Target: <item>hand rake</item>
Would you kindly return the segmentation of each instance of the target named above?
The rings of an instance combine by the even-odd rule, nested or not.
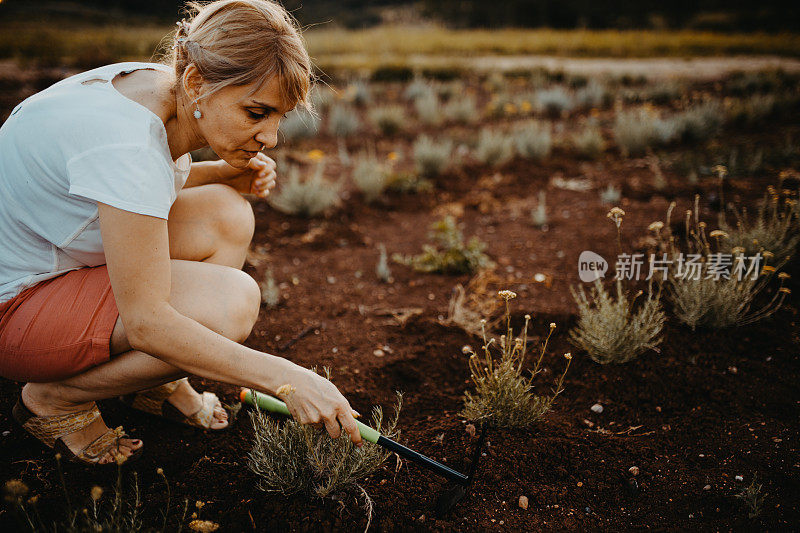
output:
[[[486,435],[488,424],[483,424],[478,442],[473,452],[468,474],[466,475],[454,470],[391,439],[381,435],[378,431],[361,422],[356,420],[361,435],[364,440],[381,446],[402,457],[411,461],[452,482],[452,486],[443,492],[437,500],[436,512],[439,517],[443,516],[461,500],[465,497],[473,479]],[[290,413],[285,403],[267,394],[257,392],[243,387],[240,393],[240,399],[242,403],[256,406],[263,410],[288,416]]]

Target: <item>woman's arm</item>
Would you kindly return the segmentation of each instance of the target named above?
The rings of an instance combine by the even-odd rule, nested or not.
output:
[[[222,177],[220,173],[220,161],[204,161],[191,163],[190,172],[184,187],[185,188],[193,187],[222,181]]]
[[[242,194],[254,194],[261,198],[265,198],[274,186],[276,177],[276,162],[263,153],[259,153],[256,157],[250,160],[246,168],[235,168],[222,160],[192,163],[189,175],[183,188],[198,186],[211,183],[220,183],[227,184]]]
[[[119,312],[131,347],[149,354],[190,373],[206,378],[275,393],[283,385],[288,384],[295,390],[286,400],[292,415],[301,423],[324,423],[332,437],[339,434],[339,422],[355,443],[361,440],[349,403],[330,381],[285,359],[251,349],[220,335],[174,309],[169,302],[171,279],[167,220],[133,213],[98,203],[100,227],[110,280]]]

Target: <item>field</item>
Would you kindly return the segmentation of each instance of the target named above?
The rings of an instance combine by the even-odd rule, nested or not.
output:
[[[800,267],[796,252],[779,270],[791,276],[782,286],[791,290],[775,313],[754,323],[716,329],[702,324],[694,329],[677,318],[672,300],[663,296],[667,319],[659,346],[624,364],[599,365],[569,339],[580,318],[570,288],[580,285],[577,260],[584,249],[595,252],[613,263],[618,253],[651,253],[657,244],[649,227],[675,205],[670,231],[684,237],[684,215],[699,194],[699,219],[715,230],[721,213],[732,220],[745,207],[752,216],[769,185],[796,202],[800,161],[800,95],[797,74],[780,71],[731,72],[715,77],[649,79],[640,75],[584,75],[539,69],[502,73],[430,72],[439,79],[395,79],[404,69],[373,70],[372,79],[335,77],[314,96],[321,121],[314,132],[312,118],[282,126],[285,138],[274,154],[284,175],[321,173],[325,181],[315,188],[335,191],[336,202],[315,217],[286,213],[265,201],[251,199],[257,227],[245,270],[265,287],[265,304],[247,345],[308,366],[330,367],[334,381],[362,414],[375,405],[392,406],[396,389],[405,393],[398,426],[401,443],[463,471],[476,440],[461,413],[464,391],[474,390],[464,346],[481,347],[482,341],[449,315],[455,289],[460,283],[489,320],[501,316],[497,291],[510,289],[518,295],[510,303],[515,332],[530,313],[535,347],[556,323],[535,385],[545,395],[565,366],[564,352],[574,355],[563,389],[549,413],[529,427],[491,430],[470,495],[448,516],[436,517],[431,507],[445,483],[417,466],[393,457],[361,484],[375,502],[371,530],[498,531],[565,530],[793,530],[800,524],[798,303]],[[246,466],[254,428],[244,413],[228,433],[203,433],[131,412],[111,399],[100,404],[109,427],[121,425],[146,443],[146,456],[123,474],[126,498],[133,501],[132,476],[136,471],[143,524],[174,531],[194,513],[228,531],[318,531],[363,529],[368,523],[359,494],[343,493],[326,498],[266,494],[255,488],[258,479]],[[64,466],[64,489],[53,457],[14,427],[5,414],[0,416],[0,480],[21,479],[28,485],[46,522],[65,520],[65,488],[75,508],[91,507],[90,488],[100,484],[111,494],[117,475]],[[451,215],[464,235],[482,240],[494,265],[481,273],[447,274],[419,272],[390,258],[420,253],[433,223]],[[0,118],[23,98],[73,71],[52,67],[18,68],[6,62],[0,70]],[[421,168],[419,135],[453,143],[439,170]],[[363,181],[378,189],[373,200],[351,177],[363,160],[381,169]],[[197,388],[217,391],[228,403],[236,402],[237,387],[194,379]],[[0,380],[0,404],[10,409],[19,384]],[[22,528],[11,504],[0,513],[0,530]],[[770,53],[796,55],[796,37],[770,46]],[[388,251],[388,276],[378,276],[379,244]],[[620,233],[606,214],[616,205],[625,211]],[[768,303],[777,288],[776,282],[756,298],[754,310]],[[702,44],[675,45],[676,55],[706,50]],[[527,128],[528,152],[515,147],[519,128]],[[169,480],[171,511],[162,523],[168,493],[157,467]],[[268,275],[274,279],[278,301],[267,302]],[[309,43],[333,54],[332,44],[312,36]],[[757,509],[738,496],[752,486]],[[648,288],[644,280],[626,285],[630,293]],[[554,34],[552,46],[579,47]],[[288,180],[283,176],[273,198],[286,194]],[[799,233],[796,217],[789,234]],[[496,142],[480,134],[494,131]],[[544,46],[537,53],[560,52]]]

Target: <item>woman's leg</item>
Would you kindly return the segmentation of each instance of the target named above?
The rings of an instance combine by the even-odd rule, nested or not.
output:
[[[254,280],[240,271],[253,233],[254,223],[252,210],[247,202],[228,186],[209,185],[182,191],[172,208],[169,222],[172,281],[170,303],[181,313],[238,342],[247,338],[258,316],[260,292]],[[145,353],[131,349],[119,318],[111,337],[111,354],[115,356],[108,362],[61,382],[42,384],[29,383],[23,389],[23,398],[28,408],[38,415],[64,414],[83,409],[93,401],[146,389],[185,376],[181,370]],[[186,414],[191,414],[200,407],[198,394],[187,385],[176,391],[168,400]],[[78,434],[72,434],[64,439],[71,448],[78,449],[104,432],[106,426],[99,420]],[[123,454],[141,446],[140,442],[124,441]],[[222,410],[211,427],[224,427],[227,423]]]

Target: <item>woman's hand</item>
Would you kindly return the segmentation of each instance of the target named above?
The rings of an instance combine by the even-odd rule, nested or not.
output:
[[[279,387],[274,393],[285,402],[293,418],[300,424],[323,424],[331,438],[339,438],[342,429],[346,432],[353,443],[360,447],[362,443],[362,439],[354,418],[355,413],[349,403],[334,385],[327,379],[310,370],[294,365],[292,369],[285,377],[287,383]]]
[[[245,169],[238,169],[221,160],[219,162],[219,170],[220,182],[229,185],[242,194],[254,194],[260,198],[266,198],[271,190],[275,186],[276,172],[276,164],[274,160],[260,152],[251,159]]]

